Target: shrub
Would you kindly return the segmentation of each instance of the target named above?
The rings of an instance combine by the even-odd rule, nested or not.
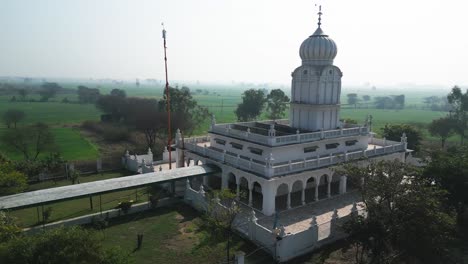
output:
[[[117,207],[118,208],[119,208],[126,214],[127,214],[133,203],[133,201],[123,201],[122,203],[121,201]]]
[[[109,126],[105,126],[103,130],[103,134],[102,134],[105,140],[111,142],[116,142],[123,141],[128,139],[130,134],[127,128],[121,127]]]

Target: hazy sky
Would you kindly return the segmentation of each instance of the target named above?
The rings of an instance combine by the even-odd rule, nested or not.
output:
[[[368,82],[376,85],[406,83],[451,85],[458,84],[468,84],[468,14],[468,2],[463,0],[395,0],[389,1],[375,0],[184,0],[0,0],[0,76],[33,76],[95,78],[164,78],[161,24],[164,20],[168,34],[169,78],[180,80],[245,81],[290,83],[290,73],[301,63],[298,52],[301,42],[315,31],[317,19],[315,3],[323,4],[323,29],[337,43],[339,51],[334,63],[344,71],[343,84],[354,85]]]

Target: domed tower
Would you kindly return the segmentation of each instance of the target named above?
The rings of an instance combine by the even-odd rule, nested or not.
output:
[[[333,65],[333,61],[337,54],[337,47],[334,41],[325,34],[321,27],[321,17],[322,13],[320,9],[318,26],[317,30],[301,44],[299,53],[303,64],[292,72],[291,100],[290,115],[290,126],[302,131],[306,130],[311,131],[337,129],[340,125],[340,105],[341,83],[342,72],[339,68]]]

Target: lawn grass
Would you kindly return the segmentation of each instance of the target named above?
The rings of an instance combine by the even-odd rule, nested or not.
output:
[[[51,131],[55,138],[55,141],[57,148],[56,150],[60,153],[65,160],[90,160],[95,159],[99,157],[99,152],[97,147],[88,140],[82,136],[78,130],[70,127],[52,127]],[[0,142],[0,148],[2,153],[6,155],[13,160],[19,160],[23,159],[23,155],[19,152],[13,148],[9,147],[4,144]],[[0,134],[7,130],[6,128],[0,128]],[[47,152],[40,155],[43,156],[47,155]]]
[[[200,214],[192,208],[183,204],[179,204],[174,206],[160,208],[135,215],[130,215],[111,220],[110,226],[102,231],[104,235],[104,239],[103,243],[105,247],[112,247],[117,246],[129,254],[130,258],[136,263],[162,263],[169,264],[216,263],[222,263],[226,257],[226,242],[222,239],[214,238],[209,231],[199,227]],[[241,250],[248,254],[257,248],[250,243],[245,241],[238,237],[234,236],[231,247],[231,255],[236,251]],[[247,259],[247,263],[272,263],[271,258],[265,253],[260,250],[249,259]],[[141,250],[135,250],[137,234],[143,234],[143,244]]]

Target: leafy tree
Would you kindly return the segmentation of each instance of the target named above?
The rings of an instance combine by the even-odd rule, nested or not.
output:
[[[123,117],[124,117],[126,108],[126,98],[124,97],[119,96],[115,95],[106,95],[99,97],[99,98],[96,102],[96,107],[106,114],[110,115],[112,121],[116,122],[120,122]]]
[[[15,224],[13,219],[10,215],[3,211],[0,211],[0,243],[9,241],[10,240],[16,237],[21,233],[21,229]]]
[[[235,111],[235,113],[239,121],[244,122],[254,120],[259,117],[266,101],[264,91],[260,89],[257,90],[253,89],[249,89],[244,92],[242,96],[242,103],[240,103]]]
[[[268,94],[267,99],[267,106],[268,116],[269,118],[274,120],[279,119],[284,116],[284,113],[287,107],[287,105],[290,101],[289,97],[285,95],[285,93],[280,89],[274,89]]]
[[[41,101],[45,102],[49,100],[51,98],[55,97],[58,91],[62,89],[63,88],[56,83],[45,83],[41,85],[41,89],[39,92],[39,93],[41,97]]]
[[[9,195],[18,193],[26,190],[28,186],[27,181],[27,177],[23,173],[16,171],[12,165],[8,164],[2,164],[0,167],[0,195]]]
[[[403,109],[405,104],[405,95],[403,94],[401,95],[394,95],[392,96],[393,102],[393,108],[396,109]]]
[[[428,163],[424,170],[423,174],[432,182],[433,182],[442,188],[448,191],[448,198],[451,205],[456,208],[459,221],[462,221],[465,209],[468,204],[468,191],[467,193],[468,185],[468,147],[463,146],[456,148],[452,148],[447,151],[436,151],[432,152]]]
[[[49,263],[47,264],[77,263],[120,264],[129,263],[129,259],[123,251],[116,249],[108,250],[104,249],[101,242],[102,238],[94,231],[85,229],[78,227],[65,228],[60,228],[54,229],[29,236],[20,236],[0,245],[0,262],[14,264],[34,264]]]
[[[395,141],[399,142],[404,132],[406,134],[408,143],[408,148],[413,150],[418,151],[422,140],[421,132],[412,126],[407,124],[387,124],[381,129],[382,133],[382,136],[389,140]]]
[[[465,137],[466,137],[465,132],[467,128],[468,124],[468,89],[463,94],[462,91],[459,87],[455,86],[452,90],[447,97],[448,101],[451,105],[454,111],[453,117],[456,121],[456,132],[460,135],[461,141],[461,145],[463,145]]]
[[[89,88],[85,86],[78,86],[77,90],[78,96],[78,101],[81,103],[94,103],[98,100],[100,96],[100,92],[98,89],[94,88]]]
[[[363,95],[362,98],[365,103],[366,103],[366,107],[368,107],[368,103],[371,99],[371,96],[367,95]]]
[[[119,97],[124,98],[126,97],[126,92],[124,90],[118,89],[113,89],[112,91],[111,89],[110,95]]]
[[[27,93],[28,95],[28,90],[25,88],[20,88],[19,90],[18,88],[18,93],[20,97],[21,102],[22,101],[26,101]]]
[[[359,100],[358,95],[355,93],[349,93],[351,94],[347,94],[347,98],[348,104],[353,105],[354,105],[354,108],[356,108],[356,106]]]
[[[227,255],[227,263],[230,263],[231,258],[230,253],[230,244],[232,233],[233,224],[236,217],[241,211],[240,206],[234,201],[235,195],[228,188],[223,190],[211,193],[207,210],[203,218],[207,229],[212,231],[215,236],[225,238],[227,241],[226,253]]]
[[[375,97],[374,100],[375,107],[378,109],[389,109],[393,108],[393,102],[392,98],[385,96],[383,97]]]
[[[445,118],[436,119],[432,121],[428,128],[429,131],[432,136],[436,136],[440,138],[442,148],[446,147],[445,146],[446,139],[452,135],[455,125],[455,120],[449,117],[445,117]]]
[[[452,214],[443,203],[445,192],[420,175],[418,170],[398,161],[380,161],[370,163],[362,168],[352,164],[346,164],[340,173],[345,173],[349,178],[359,189],[366,213],[366,217],[356,215],[349,223],[345,224],[345,230],[350,234],[350,238],[365,252],[369,263],[393,263],[395,259],[416,258],[425,263],[444,263],[444,259],[447,255],[447,245],[453,238],[455,226],[454,218]]]
[[[13,123],[14,127],[15,129],[16,127],[18,122],[19,122],[25,118],[25,114],[23,111],[15,109],[8,109],[3,115],[3,120],[9,129]]]
[[[182,130],[186,135],[191,135],[196,128],[205,120],[211,115],[206,107],[199,106],[196,100],[192,96],[188,87],[183,86],[181,89],[169,87],[170,105],[171,115],[172,133],[175,133],[175,129],[178,128]],[[165,112],[167,116],[167,96],[165,91],[163,95],[163,100],[160,100],[158,104],[160,112]]]
[[[37,123],[31,126],[25,127],[21,127],[14,130],[8,130],[2,135],[0,139],[4,145],[8,146],[16,150],[22,154],[25,160],[29,161],[33,161],[37,160],[38,156],[45,151],[54,150],[55,146],[55,141],[54,136],[47,125],[42,123]]]

